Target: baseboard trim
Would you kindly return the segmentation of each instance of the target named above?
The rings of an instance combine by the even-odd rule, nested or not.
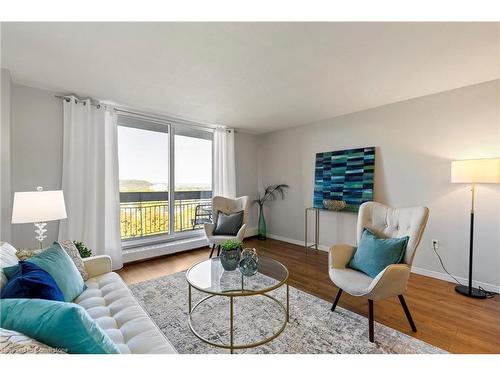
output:
[[[410,272],[417,274],[429,277],[446,281],[456,283],[454,279],[445,273],[442,273],[418,267],[413,266]],[[267,237],[273,239],[297,245],[304,246],[304,241],[297,240],[273,234],[268,234]],[[476,281],[478,280],[473,280],[474,287],[480,286],[484,289],[493,292],[500,293],[500,287],[492,284]],[[453,275],[458,280],[463,284],[467,284],[468,280],[462,277],[460,277]],[[329,246],[319,245],[317,250],[327,251],[329,250]]]
[[[438,279],[450,282],[456,284],[456,281],[446,273],[442,273],[418,267],[413,266],[410,272],[417,274]],[[473,286],[476,287],[480,286],[484,289],[491,292],[500,293],[500,287],[492,284],[481,282],[473,279]],[[468,285],[468,279],[461,277],[453,275],[461,284]]]
[[[293,244],[301,246],[304,246],[304,241],[297,240],[277,235],[273,234],[268,234],[267,237],[273,239]],[[324,251],[328,251],[330,247],[323,245],[318,245],[318,250]],[[313,243],[309,243],[310,246]]]

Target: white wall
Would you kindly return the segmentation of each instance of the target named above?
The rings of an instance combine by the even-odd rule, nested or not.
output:
[[[470,197],[469,186],[450,184],[450,160],[500,156],[499,81],[485,83],[393,104],[326,120],[313,124],[266,134],[259,138],[259,166],[262,183],[286,183],[291,186],[287,200],[273,202],[267,214],[268,232],[295,241],[304,241],[304,208],[312,205],[315,154],[319,152],[376,145],[375,200],[394,206],[427,205],[430,209],[430,219],[414,264],[417,270],[435,276],[443,272],[431,247],[431,239],[436,237],[441,242],[440,251],[451,274],[467,277]],[[488,287],[500,287],[500,245],[499,241],[500,217],[500,191],[498,185],[481,185],[477,187],[474,277]],[[355,231],[356,213],[321,213],[321,230],[320,243],[325,247],[338,243],[355,243]]]
[[[46,190],[54,190],[61,189],[62,165],[62,138],[63,134],[62,113],[62,101],[54,97],[55,94],[49,91],[13,84],[11,93],[12,117],[11,137],[12,169],[12,191],[32,191],[38,186],[42,186]],[[34,229],[33,224],[12,224],[13,242],[16,247],[33,248],[37,243],[34,237]],[[47,226],[47,238],[43,244],[49,244],[57,239],[58,222],[49,222]]]
[[[249,195],[252,200],[256,198],[257,194],[258,166],[258,136],[239,131],[235,131],[235,149],[236,181],[236,192],[237,196]],[[257,226],[257,209],[256,205],[252,204],[250,212],[250,221],[248,226],[251,234],[255,234],[254,230]]]
[[[0,239],[4,241],[11,241],[11,214],[12,208],[10,203],[12,198],[11,183],[11,152],[10,141],[11,111],[11,79],[10,72],[5,69],[1,69],[1,91],[0,110],[1,114],[0,133],[0,222]]]

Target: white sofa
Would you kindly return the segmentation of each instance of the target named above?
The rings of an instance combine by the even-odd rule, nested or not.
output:
[[[85,282],[87,289],[72,302],[80,304],[107,334],[123,354],[154,353],[163,354],[176,353],[176,350],[155,324],[133,296],[130,290],[118,274],[112,271],[110,257],[103,255],[83,259],[85,268],[90,278]],[[0,268],[17,264],[16,250],[10,244],[2,243],[0,250]],[[5,275],[1,272],[1,287],[6,282]]]

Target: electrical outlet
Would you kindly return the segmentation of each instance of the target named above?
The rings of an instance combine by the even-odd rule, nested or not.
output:
[[[432,239],[432,245],[434,249],[438,250],[439,248],[439,240],[435,239]]]

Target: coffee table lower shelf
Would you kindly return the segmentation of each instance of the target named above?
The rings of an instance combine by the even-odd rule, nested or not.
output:
[[[192,305],[192,287],[189,283],[189,322],[188,320],[189,327],[193,334],[202,341],[213,346],[225,349],[229,349],[231,354],[238,349],[246,349],[256,347],[267,343],[275,339],[284,331],[289,320],[289,285],[287,280],[285,284],[286,286],[286,306],[280,301],[274,297],[264,292],[262,293],[253,293],[246,295],[237,294],[231,296],[231,292],[241,293],[242,290],[226,291],[224,295],[218,294],[211,294],[202,299],[193,306]],[[235,345],[234,342],[234,298],[247,298],[253,296],[263,296],[268,298],[280,308],[283,314],[283,322],[278,331],[272,335],[261,340],[252,343]],[[229,324],[229,334],[230,340],[229,344],[223,344],[211,341],[196,331],[196,330],[193,326],[193,319],[192,315],[198,307],[211,298],[217,296],[221,296],[229,298],[229,303],[230,311],[229,315],[230,319]]]

